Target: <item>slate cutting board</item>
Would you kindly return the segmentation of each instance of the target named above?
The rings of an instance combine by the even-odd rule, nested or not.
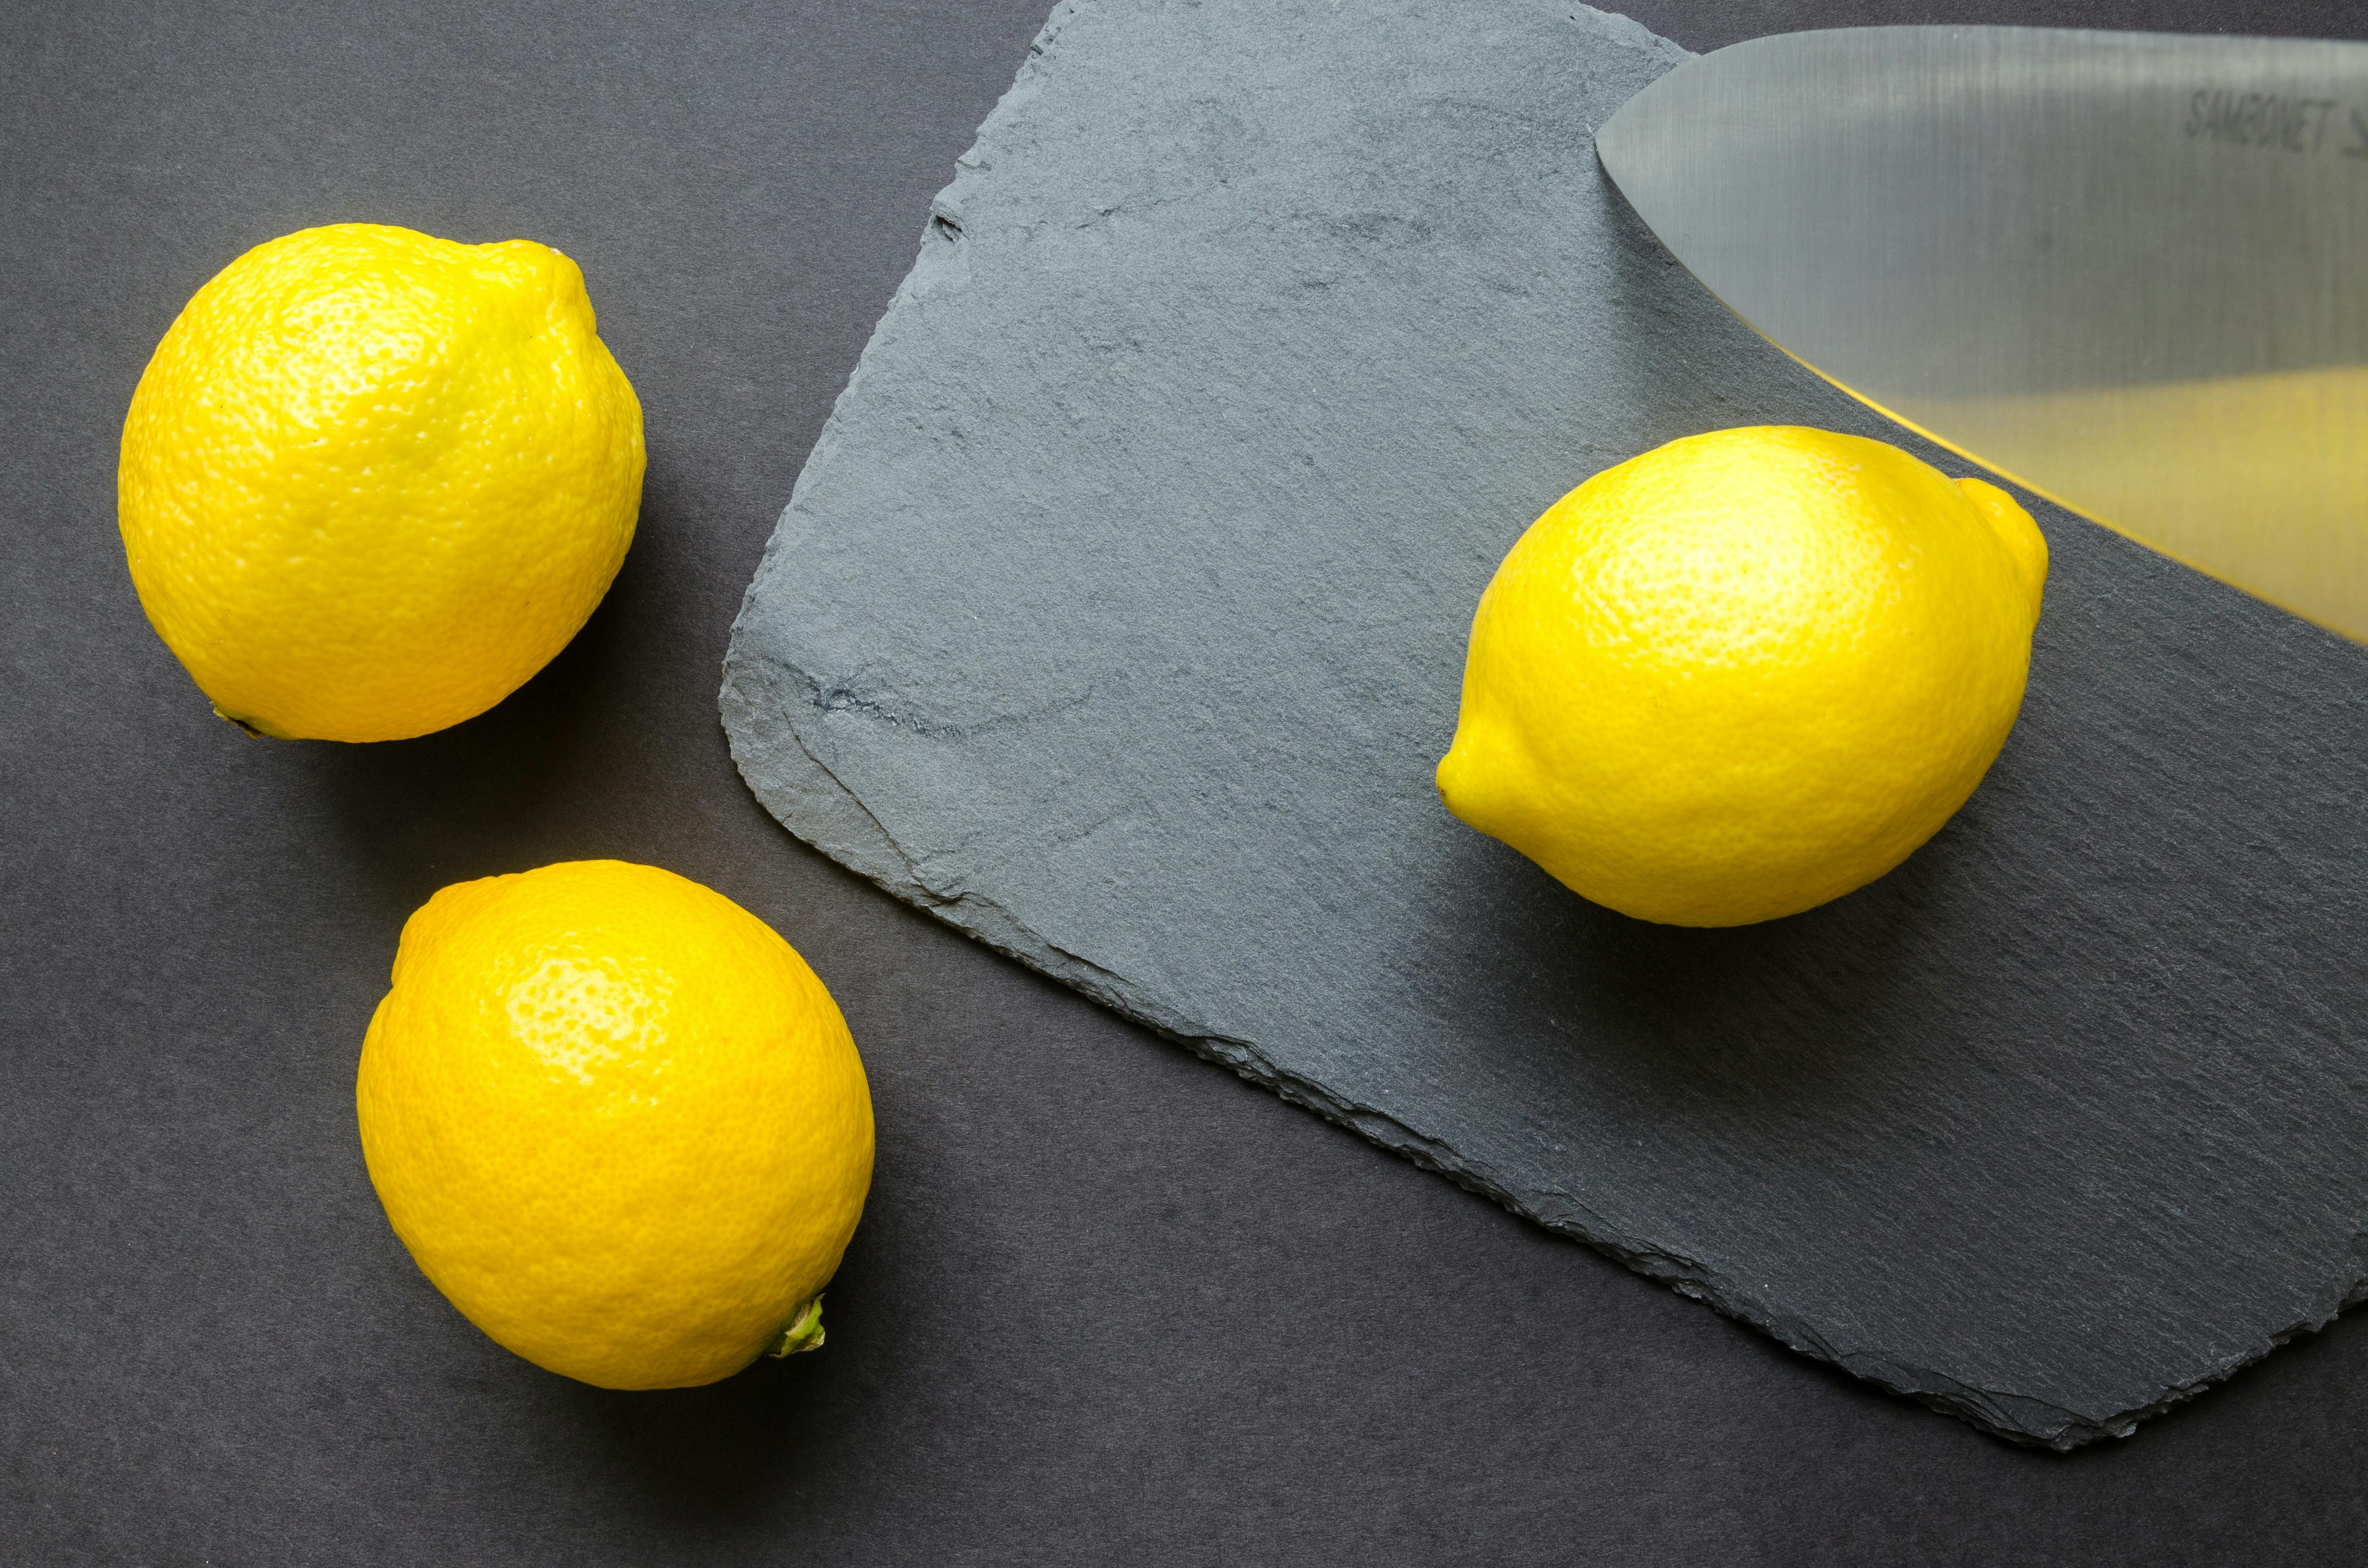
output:
[[[1874,887],[1795,919],[1723,933],[1642,926],[1588,904],[1444,813],[1429,777],[1452,730],[1464,628],[1495,562],[1543,506],[1596,470],[1679,435],[1737,423],[1802,422],[1913,443],[1761,344],[1674,266],[1600,175],[1589,129],[1684,52],[1620,17],[1533,0],[1078,0],[1059,8],[936,207],[920,252],[808,461],[736,622],[721,701],[736,759],[756,793],[791,830],[887,889],[1252,1078],[1814,1354],[2009,1437],[2063,1448],[2117,1433],[2330,1317],[2368,1281],[2368,1047],[2362,1046],[2363,653],[2038,503],[2055,558],[2022,722],[1981,791],[1937,839]]]

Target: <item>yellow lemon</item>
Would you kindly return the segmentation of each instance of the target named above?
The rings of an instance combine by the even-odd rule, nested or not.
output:
[[[492,1339],[540,1366],[605,1388],[691,1387],[731,1375],[768,1350],[781,1355],[821,1343],[820,1297],[857,1225],[872,1170],[873,1126],[864,1071],[839,1010],[800,955],[764,924],[718,893],[660,869],[588,860],[446,887],[411,917],[362,1051],[356,1096],[365,1163],[393,1228],[430,1281]]]
[[[1516,543],[1483,595],[1471,632],[1459,726],[1436,783],[1457,817],[1520,850],[1580,895],[1645,920],[1688,926],[1730,926],[1784,916],[1831,900],[1884,874],[1930,836],[1970,795],[2002,746],[2020,710],[2046,570],[2046,543],[2027,513],[2001,490],[1974,478],[1954,481],[1886,443],[1803,427],[1760,426],[1682,438],[1600,473],[1554,505]]]
[[[563,254],[529,241],[465,246],[393,226],[347,224],[302,231],[247,251],[199,290],[164,336],[137,386],[121,435],[118,516],[133,582],[152,624],[222,716],[272,736],[366,741],[417,736],[478,714],[520,686],[569,642],[608,590],[632,537],[644,464],[641,407],[600,338],[579,267]]]

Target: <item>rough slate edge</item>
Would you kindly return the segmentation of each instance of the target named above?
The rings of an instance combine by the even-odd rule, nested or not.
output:
[[[1140,1025],[1558,1233],[1581,1241],[1649,1278],[1766,1333],[1779,1342],[2017,1444],[2066,1451],[2104,1437],[2127,1437],[2146,1418],[2192,1398],[2368,1297],[2368,1265],[2320,1312],[2268,1335],[2203,1375],[2170,1385],[2154,1401],[2098,1422],[2033,1398],[1969,1386],[1933,1370],[1865,1352],[1841,1353],[1806,1325],[1726,1297],[1683,1259],[1620,1231],[1565,1193],[1533,1190],[1497,1181],[1452,1146],[1271,1062],[1253,1041],[1211,1033],[1141,993],[1126,979],[1030,931],[994,900],[967,890],[950,899],[925,884],[913,862],[858,797],[797,738],[793,725],[760,725],[758,718],[821,707],[826,696],[805,672],[794,672],[798,689],[783,689],[765,663],[741,658],[738,634],[748,612],[744,600],[718,698],[734,761],[754,793],[791,834],[898,896]],[[1029,57],[935,201],[920,251],[819,437],[765,556],[795,548],[811,524],[797,509],[808,477],[825,468],[841,440],[842,419],[863,384],[866,365],[903,301],[945,264],[939,240],[959,235],[959,187],[1004,119],[1033,97],[1048,75],[1047,52],[1086,0],[1061,0],[1030,46]],[[1692,55],[1631,19],[1583,6],[1574,9],[1620,42],[1661,55],[1671,67]]]

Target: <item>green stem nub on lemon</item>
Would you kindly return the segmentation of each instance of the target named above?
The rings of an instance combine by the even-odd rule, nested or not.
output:
[[[795,1312],[791,1322],[781,1332],[777,1342],[767,1354],[774,1359],[821,1348],[826,1341],[822,1321],[822,1297],[818,1295]]]
[[[2003,745],[2021,702],[2047,564],[2047,546],[2031,517],[2004,492],[1977,479],[1952,480],[1896,447],[1862,437],[1794,426],[1756,426],[1681,438],[1599,473],[1549,508],[1513,546],[1483,595],[1471,631],[1458,729],[1436,780],[1454,815],[1520,850],[1580,895],[1642,920],[1703,927],[1747,924],[1805,911],[1880,878],[1933,835],[1971,794]]]

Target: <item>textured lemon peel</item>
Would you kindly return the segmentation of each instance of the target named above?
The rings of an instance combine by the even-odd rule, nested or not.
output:
[[[2045,542],[2025,511],[1995,486],[1956,483],[1886,443],[1801,427],[1758,426],[1683,438],[1600,472],[1551,506],[1508,551],[1474,612],[1457,733],[1435,777],[1451,812],[1522,852],[1579,894],[1636,918],[1685,926],[1734,926],[1795,914],[1861,887],[1903,861],[1963,804],[1998,754],[2020,708],[2046,568]]]
[[[363,741],[404,738],[447,727],[489,709],[533,676],[575,634],[611,583],[632,539],[645,460],[639,401],[601,340],[579,268],[563,254],[527,241],[469,247],[388,225],[345,224],[303,231],[256,246],[200,288],[156,346],[126,413],[118,473],[118,517],[131,577],[148,619],[221,716],[261,736]]]
[[[874,1148],[870,1101],[860,1059],[829,993],[785,940],[720,894],[662,870],[614,862],[575,862],[445,888],[406,924],[389,992],[370,1023],[356,1080],[357,1109],[366,1165],[392,1225],[428,1279],[495,1342],[547,1369],[608,1388],[692,1387],[733,1375],[769,1350],[820,1343],[820,1299],[860,1217]],[[618,984],[587,1018],[583,988],[547,984],[554,956],[603,965]],[[589,1029],[616,1049],[578,1051]]]

